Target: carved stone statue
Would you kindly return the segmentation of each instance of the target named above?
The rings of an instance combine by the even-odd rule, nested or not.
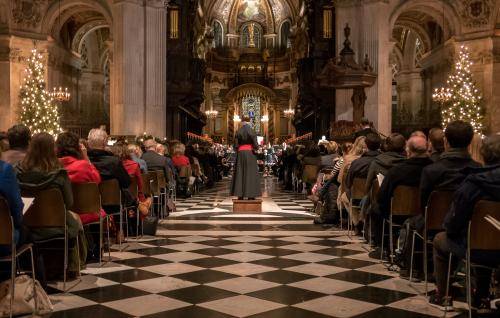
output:
[[[253,48],[254,46],[255,48],[255,27],[253,23],[250,23],[248,27],[249,37],[249,47]]]

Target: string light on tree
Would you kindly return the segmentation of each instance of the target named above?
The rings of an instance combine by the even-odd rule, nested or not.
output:
[[[28,67],[25,69],[26,75],[21,86],[20,95],[20,120],[24,125],[28,126],[33,134],[44,132],[55,135],[61,132],[60,119],[58,109],[51,96],[45,89],[45,79],[44,81],[45,69],[42,60],[42,55],[34,48],[28,60]]]
[[[481,133],[484,128],[484,110],[481,96],[472,77],[471,69],[472,63],[470,58],[470,54],[467,47],[461,46],[458,59],[456,62],[452,73],[447,80],[447,88],[436,89],[433,95],[433,99],[441,105],[442,124],[444,128],[451,122],[457,120],[462,120],[470,123],[476,133]]]

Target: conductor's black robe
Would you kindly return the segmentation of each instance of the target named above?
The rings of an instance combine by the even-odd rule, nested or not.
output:
[[[231,191],[231,195],[241,198],[255,198],[261,196],[261,189],[260,178],[258,170],[257,159],[254,153],[258,148],[257,138],[256,134],[248,123],[243,123],[242,127],[236,132],[235,139],[235,150],[237,151],[237,155],[235,169],[233,173],[233,177]],[[242,150],[238,151],[239,147],[243,145],[250,145],[253,150]]]

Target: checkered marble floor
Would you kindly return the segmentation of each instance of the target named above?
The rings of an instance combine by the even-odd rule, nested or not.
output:
[[[192,216],[217,218],[222,217],[236,217],[232,211],[232,201],[229,195],[230,180],[226,179],[213,188],[186,199],[178,198],[176,204],[177,212],[171,214],[170,218],[188,218]],[[263,213],[258,217],[285,217],[308,218],[312,217],[310,211],[314,206],[303,194],[281,191],[274,178],[262,178],[263,200]],[[242,217],[249,217],[247,215]]]
[[[63,292],[62,283],[52,284],[50,295],[56,311],[45,317],[94,317],[119,318],[123,317],[216,318],[242,317],[261,318],[345,318],[349,317],[364,318],[400,317],[421,318],[441,317],[444,313],[428,305],[423,295],[424,284],[410,284],[376,260],[369,257],[366,245],[358,239],[346,236],[345,231],[314,225],[309,217],[280,212],[275,218],[249,216],[231,219],[213,211],[207,214],[172,217],[160,223],[157,237],[147,237],[125,243],[122,253],[114,246],[110,261],[102,265],[90,264],[79,281],[68,282],[68,292]],[[216,188],[184,201],[198,205],[227,200],[227,184],[222,183]],[[300,202],[304,197],[272,190],[266,190],[266,196],[278,205]],[[466,317],[463,313],[449,313],[447,317]]]

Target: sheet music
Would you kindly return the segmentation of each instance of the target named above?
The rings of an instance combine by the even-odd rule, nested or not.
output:
[[[32,198],[22,197],[22,200],[24,204],[23,211],[23,215],[24,215],[33,203],[34,202],[34,198]]]
[[[381,185],[382,184],[384,179],[384,175],[383,175],[380,173],[377,174],[377,179],[380,187]]]
[[[485,220],[486,220],[491,224],[498,230],[500,231],[500,221],[489,215],[487,215],[486,217],[485,215]]]

